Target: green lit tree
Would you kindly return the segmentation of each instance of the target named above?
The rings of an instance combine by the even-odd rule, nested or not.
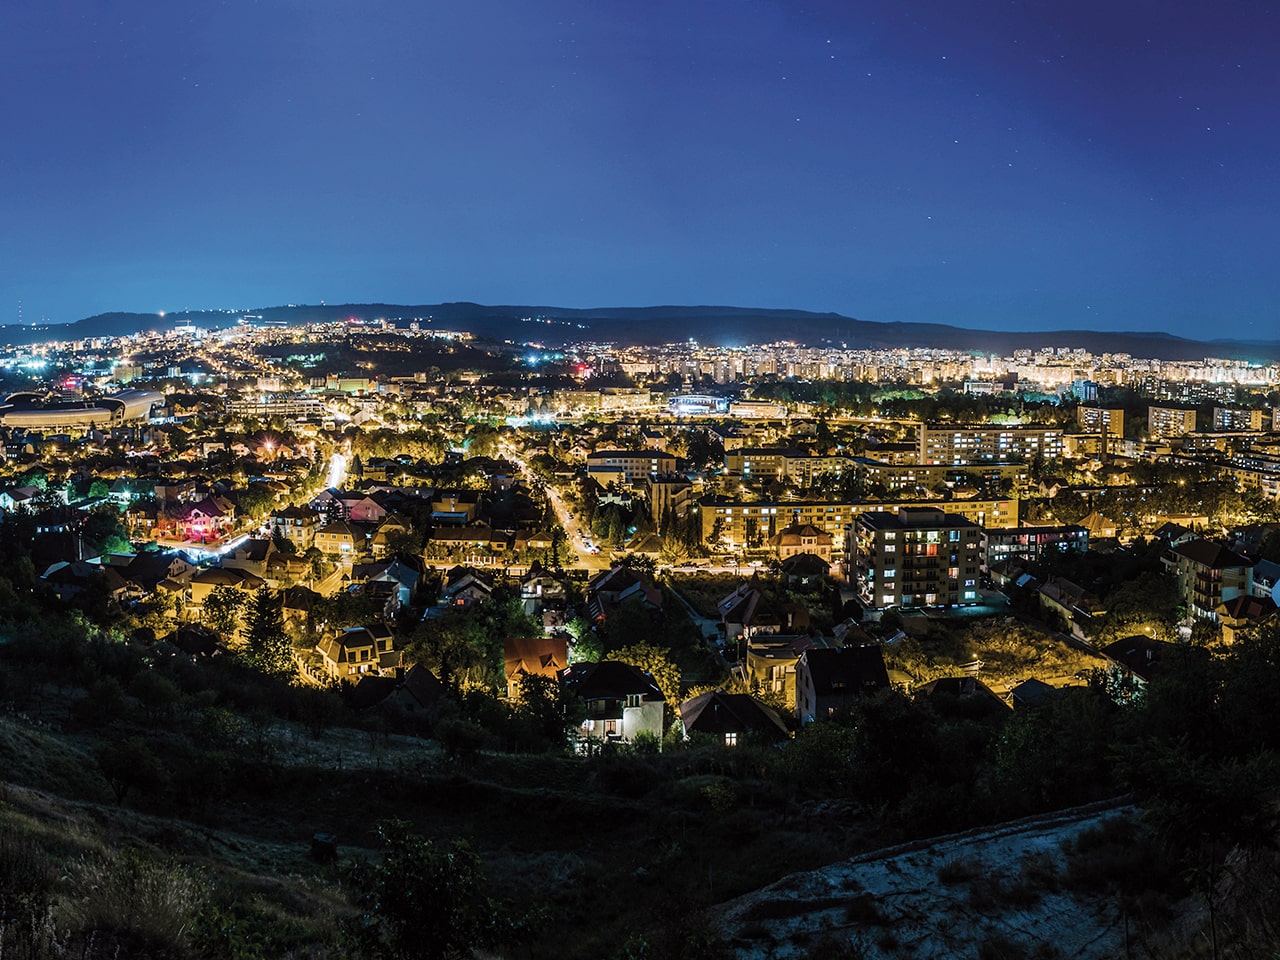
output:
[[[265,673],[275,675],[289,675],[295,671],[296,665],[292,645],[284,629],[282,606],[280,595],[274,591],[260,590],[253,600],[247,619],[245,658],[257,669]]]
[[[213,588],[203,604],[204,620],[212,629],[225,636],[230,636],[235,633],[245,610],[245,595],[241,591],[231,587],[220,585]]]

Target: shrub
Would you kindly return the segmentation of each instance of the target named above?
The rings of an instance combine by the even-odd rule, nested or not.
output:
[[[43,915],[48,908],[53,879],[53,868],[46,855],[32,839],[11,829],[0,830],[0,925],[17,924],[26,925]]]
[[[110,860],[83,858],[72,869],[73,895],[69,908],[72,918],[83,931],[115,944],[119,956],[153,956],[182,955],[188,947],[192,925],[207,900],[205,886],[182,865],[147,860],[135,849],[129,848]]]
[[[964,858],[953,858],[943,863],[937,870],[937,877],[943,884],[952,885],[968,882],[982,875],[983,871],[982,864],[975,860]]]

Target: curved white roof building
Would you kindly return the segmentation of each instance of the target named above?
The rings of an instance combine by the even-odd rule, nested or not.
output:
[[[35,394],[21,393],[10,395],[0,407],[0,422],[3,426],[44,431],[64,429],[76,429],[109,428],[148,418],[154,406],[163,402],[163,396],[156,391],[125,390],[111,396],[81,401],[48,400]]]

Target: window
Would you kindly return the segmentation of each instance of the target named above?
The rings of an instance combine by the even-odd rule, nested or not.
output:
[[[724,734],[724,740],[725,746],[734,747],[738,744],[738,734],[734,732],[729,732]]]
[[[638,694],[628,694],[626,697],[626,706],[632,708],[641,706],[642,695]]]
[[[605,736],[616,736],[618,732],[618,721],[615,719],[607,719],[605,722]]]

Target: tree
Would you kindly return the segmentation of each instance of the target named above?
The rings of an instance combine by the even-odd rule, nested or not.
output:
[[[213,588],[203,605],[204,619],[207,624],[222,635],[229,636],[235,633],[245,609],[245,596],[243,592],[233,587],[220,585]]]
[[[119,741],[103,741],[96,746],[94,751],[100,771],[111,787],[119,805],[123,803],[125,798],[135,788],[151,792],[165,783],[164,770],[143,739],[135,737]]]
[[[603,657],[603,644],[599,635],[593,631],[589,623],[582,616],[577,616],[565,626],[573,640],[570,651],[571,662],[597,662]]]
[[[277,592],[265,590],[259,591],[252,604],[248,617],[245,657],[257,670],[272,675],[289,675],[295,671],[296,665],[291,642],[285,633],[281,597]]]
[[[380,864],[359,863],[351,870],[348,878],[357,891],[356,903],[362,912],[352,933],[356,947],[366,956],[399,960],[444,960],[471,957],[477,949],[491,948],[512,940],[519,926],[509,918],[507,909],[484,894],[485,878],[479,859],[463,839],[439,844],[409,831],[407,824],[399,820],[380,824],[377,831],[384,848]]]
[[[516,716],[530,724],[552,749],[566,745],[567,731],[581,722],[583,715],[580,701],[565,692],[557,678],[543,676],[536,674],[527,674],[520,679],[515,707]]]
[[[254,518],[260,518],[270,511],[275,501],[275,492],[265,483],[253,483],[237,495],[237,504],[241,513]]]
[[[610,654],[609,659],[626,663],[652,674],[667,703],[673,708],[680,703],[681,685],[681,675],[679,667],[671,660],[668,651],[649,643],[639,643],[631,646],[621,648]]]

